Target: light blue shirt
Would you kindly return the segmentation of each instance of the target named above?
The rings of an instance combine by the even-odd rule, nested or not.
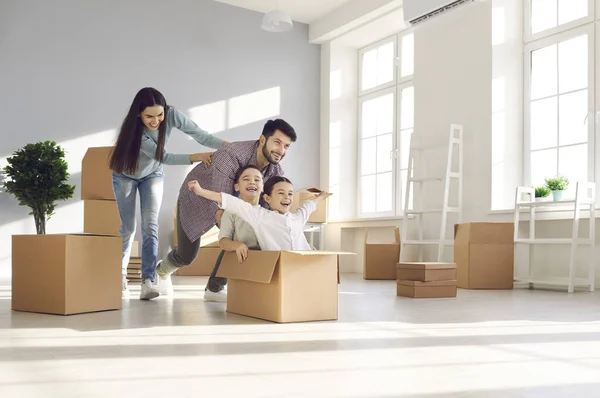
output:
[[[173,107],[169,107],[166,113],[166,119],[163,123],[167,122],[166,130],[165,147],[170,137],[173,126],[190,136],[196,141],[202,145],[210,148],[217,149],[221,148],[224,142],[223,140],[208,133],[199,127],[182,112]],[[145,177],[157,171],[162,169],[163,165],[155,159],[158,139],[158,131],[151,131],[146,129],[142,137],[141,147],[139,157],[138,166],[135,175],[128,176],[138,179]],[[164,164],[173,165],[191,165],[190,154],[176,154],[165,151],[163,157]]]

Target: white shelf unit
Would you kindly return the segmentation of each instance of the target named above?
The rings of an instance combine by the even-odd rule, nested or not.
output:
[[[454,246],[454,240],[446,238],[447,218],[449,213],[457,213],[460,223],[462,212],[463,150],[463,125],[451,124],[447,143],[429,145],[423,145],[419,137],[413,134],[411,139],[408,163],[407,180],[405,186],[405,202],[404,216],[402,224],[401,246],[399,262],[403,262],[406,253],[405,246],[410,245],[418,246],[418,261],[423,261],[423,246],[438,246],[437,261],[441,263],[445,246]],[[415,155],[422,162],[427,150],[447,147],[447,162],[444,176],[414,176]],[[408,205],[412,189],[419,193],[425,183],[444,183],[443,203],[441,208],[423,209],[409,209]],[[423,228],[423,215],[440,214],[441,220],[438,239],[425,239]],[[449,200],[450,182],[453,178],[458,181],[457,206],[453,207],[449,206]],[[414,216],[418,223],[418,239],[408,239],[408,224],[409,216]],[[458,162],[457,166],[458,170],[452,170],[454,151],[455,147],[457,150]]]
[[[527,187],[520,187],[516,189],[514,218],[514,245],[520,244],[529,245],[528,276],[514,279],[518,282],[528,283],[531,289],[536,284],[556,286],[566,286],[569,293],[573,293],[576,287],[586,287],[591,291],[595,291],[595,209],[596,193],[595,184],[590,182],[577,182],[575,199],[551,202],[547,201],[536,201],[534,188]],[[537,278],[531,276],[531,270],[532,250],[535,245],[570,245],[571,249],[568,267],[568,277],[562,278]],[[559,207],[573,212],[572,227],[572,233],[570,238],[536,238],[535,231],[536,209]],[[575,278],[575,263],[577,248],[581,245],[589,245],[590,249],[588,264],[588,278]],[[519,231],[520,215],[523,210],[529,211],[529,235],[526,239],[519,237]],[[579,223],[582,211],[589,211],[589,233],[587,237],[579,237]]]

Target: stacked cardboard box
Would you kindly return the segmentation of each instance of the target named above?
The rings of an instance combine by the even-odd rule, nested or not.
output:
[[[457,293],[456,264],[450,263],[399,263],[397,266],[397,295],[406,297],[417,298],[432,298],[455,297]]]
[[[12,235],[12,293],[11,308],[14,310],[66,315],[90,312],[121,309],[121,275],[122,239],[118,236],[119,228],[119,219],[112,188],[112,174],[108,166],[108,158],[111,148],[89,148],[82,162],[81,197],[84,202],[84,234]]]

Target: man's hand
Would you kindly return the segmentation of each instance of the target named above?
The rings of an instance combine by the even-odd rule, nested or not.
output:
[[[235,242],[236,244],[236,249],[235,249],[238,260],[240,264],[244,262],[247,257],[248,253],[248,249],[247,245],[241,242]]]
[[[332,193],[327,193],[329,192],[322,191],[315,197],[314,201],[318,202],[326,199],[332,195]]]
[[[198,162],[202,162],[206,168],[210,165],[212,161],[212,157],[215,152],[208,152],[204,153],[198,153],[190,155],[190,160],[194,163]]]
[[[215,215],[216,225],[220,228],[222,216],[223,216],[224,210],[222,209],[218,209]]]

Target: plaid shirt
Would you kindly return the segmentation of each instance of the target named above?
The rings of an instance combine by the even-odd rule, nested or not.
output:
[[[197,180],[202,187],[217,192],[222,192],[234,195],[235,176],[238,170],[247,165],[256,165],[256,152],[259,144],[259,140],[234,142],[226,145],[214,153],[211,164],[207,169],[202,162],[191,170],[181,187],[179,195],[179,218],[182,228],[191,242],[194,242],[209,230],[216,224],[215,215],[219,207],[216,203],[207,199],[200,197],[189,191],[187,185],[188,181]],[[283,170],[279,164],[270,164],[263,171],[263,178],[265,182],[271,177],[284,175]]]

